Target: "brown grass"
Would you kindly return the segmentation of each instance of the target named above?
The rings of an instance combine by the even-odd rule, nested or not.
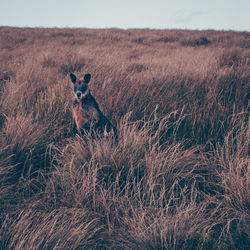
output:
[[[246,249],[249,244],[250,207],[249,146],[249,76],[250,33],[172,30],[118,30],[114,29],[100,30],[78,29],[23,29],[0,27],[0,184],[0,249],[7,249],[218,249]],[[118,128],[118,140],[111,135],[103,138],[73,137],[73,124],[71,110],[72,92],[68,74],[72,71],[79,75],[89,72],[93,75],[90,87],[103,112]]]

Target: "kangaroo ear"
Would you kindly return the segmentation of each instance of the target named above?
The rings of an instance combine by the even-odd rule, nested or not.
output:
[[[87,73],[89,74],[85,74],[84,79],[85,83],[89,84],[87,83],[89,83],[91,78],[91,74]]]
[[[71,81],[75,84],[77,79],[75,75],[72,73],[70,75]]]

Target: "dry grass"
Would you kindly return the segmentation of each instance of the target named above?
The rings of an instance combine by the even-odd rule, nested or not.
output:
[[[164,249],[246,249],[249,244],[250,205],[249,148],[249,73],[250,37],[249,33],[171,30],[134,30],[44,29],[23,29],[0,27],[0,184],[0,249],[7,249]],[[71,107],[72,89],[67,74],[72,71],[79,75],[88,72],[92,74],[91,90],[103,112],[118,128],[118,140],[111,135],[103,138],[73,137]]]

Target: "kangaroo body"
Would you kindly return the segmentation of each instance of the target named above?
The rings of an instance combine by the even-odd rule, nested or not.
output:
[[[74,84],[74,92],[75,96],[73,102],[73,108],[74,128],[74,132],[83,134],[85,132],[94,132],[104,134],[104,132],[110,133],[112,129],[116,136],[116,129],[106,117],[102,113],[96,101],[93,96],[92,96],[88,87],[89,82],[91,77],[89,73],[84,76],[84,80],[78,81],[74,74],[70,74],[71,79]]]

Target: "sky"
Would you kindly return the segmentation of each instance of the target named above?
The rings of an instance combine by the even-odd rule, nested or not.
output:
[[[184,29],[205,30],[209,29],[220,30],[250,31],[250,0],[0,0],[0,26],[29,27],[72,27],[95,28],[123,28],[121,29],[136,28],[165,29]]]

